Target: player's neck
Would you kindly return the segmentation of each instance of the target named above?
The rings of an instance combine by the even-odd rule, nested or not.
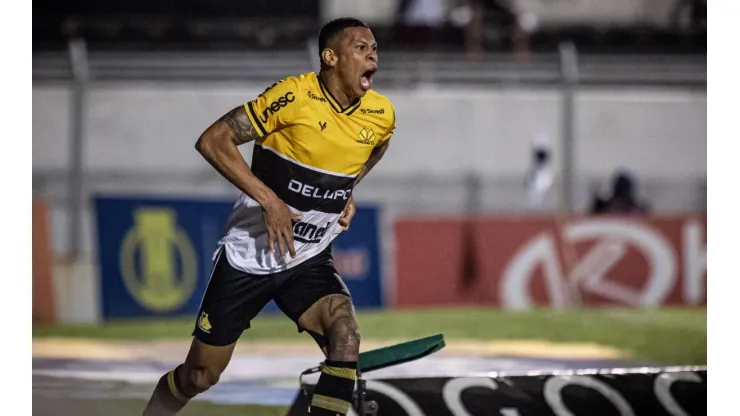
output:
[[[340,79],[334,73],[322,70],[318,75],[324,86],[342,108],[346,108],[356,102],[357,98],[350,93],[345,92],[342,88]]]

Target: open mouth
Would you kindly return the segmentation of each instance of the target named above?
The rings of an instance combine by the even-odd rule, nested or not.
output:
[[[360,80],[361,85],[364,90],[368,90],[372,88],[372,78],[374,74],[377,70],[377,68],[371,68],[363,73]]]

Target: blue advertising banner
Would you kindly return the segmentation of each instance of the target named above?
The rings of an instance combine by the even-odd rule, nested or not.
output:
[[[356,307],[379,307],[383,306],[380,253],[379,232],[380,228],[379,211],[376,207],[368,206],[358,206],[348,231],[337,237],[332,244],[332,251],[335,267],[349,289]]]
[[[223,201],[209,201],[178,199],[98,197],[95,202],[97,222],[99,268],[101,273],[102,307],[103,318],[122,318],[152,316],[178,316],[196,313],[209,276],[212,264],[211,258],[233,204]]]
[[[102,314],[104,319],[141,317],[194,316],[197,312],[212,266],[212,255],[233,205],[232,201],[158,198],[114,197],[96,197],[99,270],[101,275],[101,292]],[[378,307],[382,305],[382,291],[379,266],[378,210],[374,207],[359,207],[349,230],[334,241],[333,250],[336,267],[352,294],[357,307]],[[265,308],[265,312],[278,311],[272,302]]]

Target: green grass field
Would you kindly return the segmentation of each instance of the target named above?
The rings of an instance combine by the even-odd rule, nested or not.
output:
[[[666,365],[706,365],[706,309],[667,309],[661,310],[607,309],[562,311],[542,310],[515,312],[478,308],[396,311],[359,311],[358,318],[362,337],[366,340],[387,340],[410,339],[438,333],[444,334],[449,345],[457,339],[494,340],[543,340],[555,342],[594,343],[625,350],[633,359]],[[98,326],[82,325],[49,327],[33,326],[33,337],[74,337],[104,339],[130,339],[135,340],[188,338],[192,328],[192,318],[162,321],[133,321],[110,323]],[[299,335],[293,323],[281,315],[264,315],[254,321],[251,329],[245,332],[240,342],[275,340],[286,341],[304,339],[305,335]]]
[[[664,365],[705,365],[707,356],[706,310],[641,310],[611,309],[564,311],[539,310],[523,312],[508,312],[494,309],[467,308],[397,311],[359,311],[358,318],[363,339],[376,341],[410,339],[438,333],[444,333],[448,346],[459,340],[539,340],[568,343],[593,343],[614,347],[627,352],[633,359]],[[194,319],[177,319],[173,320],[115,322],[102,325],[79,325],[48,327],[34,325],[33,337],[62,337],[122,340],[188,339]],[[282,315],[263,315],[254,320],[252,328],[243,335],[240,343],[259,341],[306,341],[306,336],[297,334],[294,324]],[[194,401],[180,414],[187,415],[212,416],[242,414],[261,416],[286,415],[286,406],[226,406]],[[112,416],[138,414],[145,405],[145,400],[79,400],[72,402],[76,414]],[[52,415],[71,402],[55,403],[54,399],[40,398],[34,400],[34,414]]]
[[[68,412],[73,412],[78,415],[95,416],[99,415],[112,416],[139,415],[146,404],[146,400],[128,399],[96,399],[76,400],[71,408],[68,400],[42,399],[44,400],[34,400],[34,415],[57,415],[54,409],[64,408]],[[224,416],[243,415],[266,416],[284,416],[288,410],[288,406],[228,405],[220,405],[199,401],[192,401],[177,416]]]

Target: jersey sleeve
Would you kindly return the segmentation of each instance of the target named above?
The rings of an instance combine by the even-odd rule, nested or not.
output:
[[[299,97],[303,97],[299,90],[300,86],[300,81],[295,77],[289,77],[276,83],[269,87],[255,99],[245,104],[245,108],[248,116],[260,137],[266,136],[291,124],[295,119],[299,105]]]
[[[391,104],[391,116],[389,122],[389,127],[384,132],[381,136],[376,146],[376,147],[381,145],[388,141],[392,136],[395,130],[396,123],[395,111]]]

